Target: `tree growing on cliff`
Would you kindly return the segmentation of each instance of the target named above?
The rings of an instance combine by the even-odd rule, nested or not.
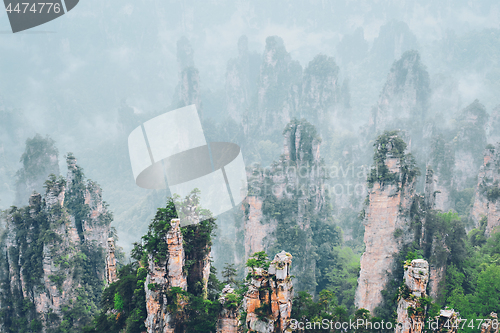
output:
[[[412,155],[408,153],[406,153],[407,145],[400,135],[400,131],[386,131],[378,137],[373,145],[375,147],[373,160],[374,162],[374,166],[371,170],[367,180],[368,186],[373,187],[374,183],[377,182],[382,186],[388,184],[399,183],[402,187],[406,184],[410,183],[421,174]],[[399,164],[401,168],[400,178],[397,173],[390,171],[386,163],[388,158],[394,158],[399,159]]]
[[[100,313],[94,320],[93,324],[86,328],[86,333],[108,332],[113,333],[140,333],[146,330],[144,323],[147,317],[146,304],[145,281],[148,274],[149,260],[159,261],[166,259],[169,250],[166,238],[171,226],[171,221],[178,218],[176,207],[183,207],[183,202],[176,206],[175,198],[170,198],[164,208],[158,208],[155,217],[148,227],[148,231],[142,238],[141,243],[135,243],[131,255],[134,261],[120,270],[118,281],[112,284],[104,291],[101,303],[102,308]],[[215,332],[216,322],[220,307],[218,300],[218,294],[222,288],[221,283],[217,280],[215,268],[211,266],[207,293],[203,291],[199,265],[209,252],[212,242],[213,231],[216,227],[215,220],[208,211],[199,210],[199,214],[208,218],[196,224],[181,227],[183,238],[183,246],[185,253],[185,267],[188,285],[187,291],[177,288],[171,288],[166,291],[166,298],[177,299],[173,295],[180,293],[187,299],[187,305],[183,310],[185,314],[185,322],[179,324],[184,326],[187,332]],[[196,190],[186,200],[192,203],[198,200]],[[146,286],[151,290],[160,287],[154,284]]]
[[[230,284],[235,285],[237,284],[236,280],[237,274],[237,270],[233,267],[235,267],[234,264],[232,264],[226,263],[226,264],[222,273],[222,277],[224,278],[223,282],[226,284]]]

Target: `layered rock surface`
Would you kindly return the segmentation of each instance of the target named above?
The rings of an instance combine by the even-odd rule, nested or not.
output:
[[[239,305],[232,303],[238,297],[235,293],[235,291],[230,285],[226,285],[221,294],[218,301],[222,304],[222,309],[219,315],[217,325],[217,333],[240,333],[240,320]]]
[[[400,291],[400,295],[398,300],[397,315],[397,325],[395,332],[398,333],[419,333],[425,331],[425,305],[422,305],[421,298],[426,296],[426,290],[429,277],[429,266],[427,261],[422,259],[417,259],[412,261],[409,265],[405,265],[404,281],[404,285]]]
[[[228,115],[234,120],[239,123],[242,121],[245,111],[250,105],[252,99],[256,93],[257,86],[258,70],[260,63],[260,57],[256,54],[250,53],[248,49],[248,38],[245,36],[241,36],[238,41],[238,57],[234,59],[229,59],[227,66],[225,87],[227,108]]]
[[[484,106],[477,99],[469,105],[457,116],[458,126],[458,131],[453,141],[455,153],[455,165],[453,175],[453,186],[459,191],[465,188],[474,186],[474,179],[477,174],[482,163],[482,157],[481,153],[486,145],[486,126],[489,117]]]
[[[293,293],[293,287],[290,272],[292,257],[289,253],[283,251],[277,254],[271,263],[268,270],[258,267],[250,269],[251,278],[248,284],[248,291],[244,294],[242,309],[247,313],[244,326],[248,330],[261,333],[284,332],[291,332],[290,325],[290,319],[292,307]]]
[[[494,144],[500,142],[500,105],[499,105],[492,110],[489,121],[488,126],[488,143]]]
[[[294,110],[297,109],[298,96],[300,93],[300,85],[302,74],[302,68],[297,61],[292,61],[290,54],[287,52],[282,38],[275,36],[271,36],[266,39],[266,44],[262,59],[258,81],[256,106],[249,110],[248,119],[253,132],[266,136],[274,135],[276,132],[280,132],[295,114]]]
[[[383,130],[402,129],[410,130],[418,135],[421,134],[423,123],[427,110],[430,91],[428,74],[424,67],[421,63],[419,54],[415,51],[408,51],[403,54],[399,60],[394,63],[387,77],[387,80],[381,94],[377,105],[372,111],[372,117],[370,121],[376,132],[382,132]]]
[[[497,333],[499,332],[499,328],[498,317],[497,313],[491,313],[487,319],[489,319],[490,320],[483,323],[482,322],[481,329],[481,333]]]
[[[484,218],[486,219],[485,234],[489,235],[499,228],[500,224],[500,142],[493,146],[493,145],[486,148],[484,152],[484,160],[483,165],[479,171],[477,187],[475,193],[475,199],[471,215],[477,227],[480,227],[480,221]]]
[[[378,152],[382,154],[381,160],[376,163],[384,163],[391,178],[396,180],[388,183],[380,180],[380,176],[373,182],[373,186],[369,191],[368,200],[363,223],[365,227],[364,240],[366,248],[361,258],[361,269],[355,297],[356,307],[373,311],[383,300],[381,291],[385,289],[396,264],[395,257],[401,250],[404,244],[410,243],[413,239],[413,235],[410,231],[411,221],[409,212],[415,196],[414,185],[414,179],[407,179],[404,184],[402,180],[407,176],[402,172],[404,152],[398,150],[397,145],[400,139],[396,136],[391,136],[377,147]],[[377,173],[381,172],[383,165],[379,165]],[[398,149],[406,149],[405,146]]]
[[[54,141],[48,137],[44,138],[38,134],[34,138],[26,140],[26,146],[25,151],[21,158],[23,166],[17,173],[15,205],[22,206],[26,204],[31,194],[35,191],[39,193],[43,193],[43,184],[50,174],[59,175],[58,151],[54,144]]]
[[[200,78],[198,69],[194,66],[193,55],[193,49],[189,41],[186,37],[182,37],[177,43],[177,59],[179,75],[179,80],[173,99],[173,108],[178,108],[190,105],[195,104],[199,114],[201,115],[202,111],[202,107],[200,93]]]
[[[3,291],[3,295],[13,297],[2,300],[2,308],[13,315],[20,311],[15,300],[29,299],[34,305],[34,313],[25,315],[39,321],[42,332],[58,327],[64,317],[64,312],[74,306],[74,300],[83,295],[91,295],[98,298],[102,289],[100,285],[90,285],[87,281],[95,279],[96,283],[113,282],[113,276],[108,273],[116,269],[116,260],[111,252],[107,251],[110,226],[112,219],[100,195],[85,201],[87,193],[101,193],[99,186],[90,181],[85,184],[83,174],[71,154],[68,158],[68,178],[51,176],[45,183],[45,195],[35,194],[31,195],[28,207],[9,211],[7,217],[7,224],[2,245],[5,255],[3,259],[8,269],[2,272],[2,277],[9,289]],[[89,263],[94,266],[90,273],[85,272],[85,266]],[[81,326],[90,318],[80,318]]]
[[[311,121],[312,124],[319,128],[328,128],[328,124],[332,123],[335,118],[336,107],[339,101],[340,90],[338,74],[339,74],[339,69],[333,58],[325,55],[317,55],[308,65],[304,71],[302,86],[302,91],[300,105],[301,116]]]
[[[173,313],[168,308],[167,292],[173,287],[177,287],[184,291],[187,291],[187,277],[184,271],[185,259],[185,254],[183,246],[183,239],[180,227],[180,219],[173,219],[165,240],[168,245],[168,252],[165,259],[155,259],[150,254],[149,261],[148,274],[145,283],[147,317],[145,322],[148,333],[157,332],[165,333],[176,332],[176,330],[183,329],[182,316],[182,308],[185,304],[181,296],[174,301],[179,302],[180,311]]]
[[[308,239],[316,240],[314,236],[314,231],[321,228],[323,233],[332,232],[331,244],[338,241],[335,236],[337,231],[330,220],[332,216],[328,213],[327,194],[324,182],[325,172],[319,153],[320,141],[316,134],[314,127],[306,121],[291,121],[285,130],[284,153],[279,161],[274,163],[270,168],[256,168],[248,172],[249,186],[249,194],[244,203],[245,210],[244,221],[244,243],[246,256],[259,251],[273,251],[292,248],[297,252],[292,252],[295,258],[294,274],[298,279],[296,286],[299,290],[308,290],[315,293],[316,267],[316,259],[313,253],[313,245]],[[295,230],[300,236],[286,234]],[[317,237],[321,237],[318,231]]]

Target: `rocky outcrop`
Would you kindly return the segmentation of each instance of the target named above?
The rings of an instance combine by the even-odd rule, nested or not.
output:
[[[453,141],[455,153],[455,164],[453,178],[453,185],[456,190],[460,191],[464,189],[473,187],[475,178],[483,161],[482,152],[486,144],[486,127],[488,115],[484,106],[477,100],[465,108],[457,117],[458,126],[457,127],[457,133]]]
[[[235,291],[230,285],[226,285],[223,289],[219,299],[220,304],[222,305],[222,309],[219,315],[217,325],[217,333],[239,333],[240,321],[239,304],[236,303],[238,296]]]
[[[22,320],[36,320],[42,333],[57,328],[65,318],[65,313],[76,306],[74,299],[86,300],[93,309],[97,309],[92,300],[99,298],[106,276],[106,265],[112,260],[106,250],[112,217],[107,211],[100,195],[85,201],[86,193],[101,193],[100,188],[94,183],[85,179],[73,156],[68,154],[68,175],[66,179],[52,175],[45,183],[45,195],[35,194],[31,195],[28,206],[24,208],[13,208],[8,213],[3,245],[4,261],[2,266],[6,268],[1,275],[8,290],[3,290],[1,304],[5,315],[3,324],[7,325],[5,318],[14,317],[23,312]],[[71,324],[75,327],[82,327],[90,322],[92,313],[90,312]],[[34,306],[27,313],[23,299],[29,300]],[[81,226],[94,226],[88,228]]]
[[[500,142],[500,105],[499,105],[492,110],[488,124],[488,143],[493,144]]]
[[[263,204],[262,199],[258,196],[248,196],[245,200],[244,206],[245,210],[245,222],[244,226],[245,240],[244,244],[245,250],[245,257],[248,258],[252,253],[263,251],[269,246],[266,242],[266,236],[274,232],[276,226],[271,224],[262,224],[263,219],[262,204]]]
[[[443,310],[440,310],[440,315],[436,318],[438,323],[438,327],[436,331],[438,333],[457,333],[460,322],[459,314],[452,309],[447,309]]]
[[[251,132],[268,137],[280,133],[282,128],[289,122],[291,118],[297,115],[294,111],[296,108],[299,97],[300,85],[302,74],[302,68],[297,61],[292,61],[290,55],[286,50],[283,39],[277,36],[271,36],[266,39],[266,44],[262,59],[258,81],[256,107],[249,110],[248,119]]]
[[[335,117],[335,108],[338,103],[340,91],[338,73],[339,75],[339,69],[333,58],[325,55],[317,55],[308,65],[304,71],[302,86],[302,93],[300,105],[301,116],[307,119],[319,129],[323,128],[327,129]]]
[[[370,52],[374,61],[377,63],[376,71],[385,70],[393,63],[393,61],[401,57],[406,51],[418,49],[417,39],[406,23],[404,22],[392,20],[380,27],[380,31],[378,37],[373,41],[373,45]]]
[[[182,234],[180,228],[180,219],[175,219],[171,221],[171,225],[166,237],[166,241],[168,246],[168,251],[165,258],[154,258],[151,254],[149,260],[148,274],[145,283],[147,318],[145,323],[148,333],[156,332],[160,333],[172,333],[184,328],[183,327],[182,319],[183,315],[182,310],[186,303],[182,296],[177,294],[169,301],[177,303],[177,311],[173,312],[169,307],[168,292],[171,288],[176,287],[184,291],[187,291],[187,278],[184,271],[185,257]]]
[[[481,333],[498,333],[499,331],[498,317],[497,313],[496,313],[491,312],[489,316],[488,320],[481,324]]]
[[[38,193],[43,193],[43,184],[50,174],[59,175],[58,151],[53,140],[48,137],[44,138],[37,133],[32,139],[27,139],[25,151],[21,157],[21,161],[23,166],[17,173],[15,205],[22,206],[26,204],[31,194],[35,191]]]
[[[387,80],[381,93],[377,105],[372,111],[370,123],[373,127],[376,133],[380,133],[386,130],[399,129],[403,129],[411,131],[412,137],[416,138],[422,135],[423,123],[427,111],[430,89],[429,76],[421,62],[419,53],[415,51],[409,51],[404,53],[398,61],[394,62],[388,75]]]
[[[364,240],[366,248],[361,258],[361,269],[355,296],[356,307],[373,311],[383,300],[381,291],[384,290],[394,270],[395,265],[399,265],[395,258],[404,245],[412,242],[414,235],[411,231],[411,222],[410,211],[415,195],[414,187],[416,172],[413,166],[406,161],[408,157],[405,153],[406,143],[394,133],[387,133],[377,139],[375,157],[375,167],[368,180],[370,186],[367,206],[364,211],[364,219],[363,223],[365,227]]]
[[[248,330],[261,333],[281,332],[291,332],[290,325],[291,309],[292,311],[293,287],[290,272],[292,257],[289,253],[283,251],[276,255],[267,270],[260,267],[250,268],[249,274],[251,275],[248,285],[248,290],[244,295],[242,308],[246,313],[244,327]]]
[[[453,205],[451,194],[453,186],[453,172],[455,165],[455,157],[453,144],[447,143],[442,135],[438,135],[432,139],[431,146],[431,153],[427,169],[432,171],[426,175],[426,181],[429,186],[425,192],[426,200],[432,200],[428,202],[428,207],[432,209],[436,209],[444,211],[448,211]]]
[[[238,123],[242,122],[245,111],[250,105],[251,100],[256,93],[258,73],[258,69],[260,64],[260,56],[249,52],[248,47],[248,38],[245,36],[241,36],[238,41],[238,57],[234,59],[230,59],[227,65],[225,89],[226,93],[226,102],[228,115]]]
[[[106,269],[106,280],[108,284],[114,283],[118,280],[117,275],[117,262],[115,254],[115,243],[114,238],[108,238],[107,243]]]
[[[398,333],[420,333],[425,331],[425,317],[426,305],[422,304],[422,299],[425,298],[427,285],[429,278],[429,266],[427,261],[422,259],[417,259],[409,263],[405,264],[404,283],[403,287],[400,288],[400,293],[398,301],[397,314],[397,326],[395,332]]]
[[[297,290],[307,290],[314,293],[316,288],[316,262],[322,258],[315,254],[314,246],[318,247],[330,237],[329,244],[340,242],[340,232],[330,219],[332,215],[329,210],[328,200],[328,193],[324,183],[325,173],[325,168],[320,158],[319,152],[320,140],[314,127],[305,120],[298,121],[294,120],[288,124],[284,132],[285,138],[284,153],[279,161],[275,162],[268,168],[255,168],[248,171],[249,187],[249,193],[243,205],[245,210],[244,221],[244,241],[245,251],[247,256],[259,251],[273,252],[283,249],[291,252],[295,259],[293,273],[297,278],[296,285]]]
[[[485,149],[484,154],[483,166],[479,169],[478,182],[475,193],[475,199],[471,215],[477,227],[480,227],[480,221],[484,218],[486,219],[485,234],[489,235],[495,231],[499,231],[498,229],[500,225],[500,142],[495,145],[490,145]]]
[[[190,105],[195,104],[199,114],[202,115],[202,106],[200,94],[200,78],[198,69],[194,66],[193,55],[193,50],[189,41],[186,37],[182,37],[177,43],[177,58],[179,74],[179,80],[173,99],[173,108],[178,108]]]

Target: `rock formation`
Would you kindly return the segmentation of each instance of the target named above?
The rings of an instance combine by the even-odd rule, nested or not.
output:
[[[395,332],[398,333],[420,333],[425,331],[426,326],[425,319],[426,305],[422,304],[422,298],[425,298],[427,285],[429,277],[429,266],[427,261],[422,259],[417,259],[405,265],[404,284],[400,291],[397,310],[397,326]]]
[[[475,177],[478,173],[480,167],[483,161],[482,152],[486,144],[486,127],[488,115],[484,106],[477,100],[465,108],[457,117],[458,124],[456,137],[453,139],[455,159],[455,165],[453,175],[453,185],[456,190],[460,191],[466,188],[470,188],[474,186]]]
[[[460,322],[459,314],[452,309],[446,309],[444,310],[440,310],[440,315],[436,318],[438,322],[438,327],[436,331],[438,333],[457,333]]]
[[[250,268],[249,273],[251,277],[248,283],[248,290],[244,295],[242,308],[246,313],[244,327],[248,330],[261,333],[281,332],[289,332],[291,309],[292,311],[293,288],[290,272],[292,257],[289,253],[283,251],[277,254],[271,263],[268,270],[260,267]]]
[[[230,285],[226,285],[221,294],[219,301],[222,306],[222,309],[219,315],[217,325],[217,333],[239,333],[240,321],[239,305],[235,301],[239,298],[235,291]]]
[[[319,155],[320,140],[314,127],[305,120],[298,121],[294,120],[288,124],[284,132],[285,137],[284,152],[280,160],[274,163],[268,168],[256,168],[249,171],[249,194],[244,203],[245,212],[244,219],[244,239],[245,253],[247,257],[253,253],[261,251],[272,252],[284,249],[292,253],[295,259],[293,274],[297,277],[296,288],[300,290],[308,290],[313,293],[316,291],[316,264],[321,257],[315,255],[314,246],[318,247],[327,240],[331,247],[340,242],[340,230],[334,225],[328,202],[328,192],[324,185],[325,169]]]
[[[499,332],[499,328],[498,317],[497,313],[491,313],[487,319],[489,319],[489,321],[485,321],[481,326],[481,333],[497,333]]]
[[[106,280],[108,284],[110,284],[117,281],[118,280],[117,275],[117,270],[116,263],[117,265],[115,254],[115,243],[114,238],[108,238],[107,243],[106,269]]]
[[[45,181],[50,174],[59,175],[58,151],[54,144],[55,142],[48,137],[44,138],[37,133],[32,139],[27,139],[25,151],[21,157],[21,161],[23,166],[17,173],[15,206],[21,206],[26,204],[31,194],[35,191],[39,193],[43,193],[43,185]]]
[[[20,323],[28,319],[43,332],[58,328],[62,321],[67,321],[66,313],[78,305],[74,300],[78,298],[82,302],[86,302],[95,309],[94,299],[98,299],[107,275],[106,263],[114,260],[110,257],[106,257],[107,239],[112,218],[100,196],[101,191],[97,184],[85,180],[82,172],[73,156],[68,154],[68,175],[66,179],[52,175],[45,183],[45,192],[43,196],[36,193],[30,196],[29,206],[22,208],[14,208],[7,212],[6,228],[3,238],[3,259],[1,277],[8,290],[2,290],[1,306],[4,314],[2,318],[4,327],[10,325],[12,320],[23,313]],[[76,322],[69,324],[79,327],[89,323],[92,313],[88,312],[87,317],[83,316]],[[26,312],[23,299],[34,304],[32,310]]]
[[[401,250],[403,245],[413,242],[414,233],[410,231],[411,225],[410,210],[415,196],[414,189],[416,170],[409,160],[409,156],[405,154],[406,143],[394,133],[387,133],[377,139],[375,157],[375,167],[368,179],[370,186],[367,206],[364,211],[364,219],[363,223],[365,227],[364,240],[366,248],[361,259],[361,269],[355,299],[356,307],[373,311],[383,300],[381,291],[385,289],[387,283],[391,277],[395,265],[400,264],[395,261],[395,257]]]
[[[145,282],[147,317],[145,324],[148,332],[169,333],[177,332],[179,329],[183,329],[183,315],[182,310],[186,302],[181,295],[176,294],[170,303],[175,302],[177,305],[177,311],[173,312],[171,306],[169,309],[168,292],[172,287],[187,291],[187,277],[184,270],[185,260],[185,255],[183,245],[183,239],[180,227],[180,220],[171,220],[171,226],[167,234],[166,239],[168,246],[168,251],[166,258],[158,259],[150,255],[149,261],[148,274]]]
[[[327,129],[334,119],[335,113],[335,108],[338,103],[340,93],[339,78],[338,79],[339,69],[333,58],[325,55],[317,55],[308,65],[304,71],[302,86],[302,92],[300,106],[301,116],[307,119],[319,129],[323,128]]]
[[[376,133],[380,133],[386,130],[399,129],[403,129],[411,131],[413,137],[417,138],[422,135],[423,123],[428,107],[428,100],[430,92],[428,74],[420,60],[420,55],[415,51],[408,51],[403,54],[400,59],[393,64],[379,98],[378,104],[372,111],[372,116],[370,122]]]
[[[144,285],[146,296],[147,317],[145,323],[148,332],[169,333],[185,332],[189,318],[188,308],[190,297],[195,296],[206,299],[210,269],[210,242],[205,238],[199,239],[195,237],[204,232],[195,225],[189,225],[187,231],[191,237],[184,238],[180,226],[180,219],[172,219],[165,235],[157,241],[166,243],[162,245],[156,244],[156,246],[164,248],[166,251],[150,253],[148,260],[148,272]]]
[[[490,118],[488,125],[488,143],[493,144],[500,142],[500,105],[493,109],[491,113]]]
[[[479,227],[481,219],[486,218],[485,234],[488,235],[492,234],[500,225],[500,142],[495,145],[489,145],[484,151],[484,162],[479,171],[477,187],[475,193],[475,199],[471,215],[477,227]]]
[[[248,47],[248,38],[245,36],[241,36],[238,41],[238,57],[234,59],[230,59],[227,65],[225,89],[226,93],[226,97],[227,111],[229,116],[238,123],[242,122],[245,111],[250,105],[251,100],[256,93],[258,73],[258,68],[260,64],[260,56],[249,52]]]
[[[202,115],[202,107],[200,95],[200,81],[198,69],[194,66],[193,55],[193,50],[189,41],[186,37],[182,37],[177,43],[177,58],[179,74],[179,81],[174,95],[172,108],[178,108],[189,105],[195,104],[199,114]]]
[[[417,40],[416,36],[411,31],[406,23],[393,20],[380,27],[380,31],[378,37],[374,40],[371,52],[373,60],[377,62],[377,68],[374,70],[387,70],[393,61],[401,57],[406,51],[418,49]]]
[[[286,49],[282,38],[276,36],[272,36],[267,38],[258,80],[257,97],[256,106],[249,110],[248,121],[250,122],[251,132],[263,135],[266,137],[278,135],[292,117],[298,115],[294,112],[298,105],[302,69],[300,65],[297,61],[293,61]]]
[[[428,203],[429,208],[444,211],[448,211],[453,205],[451,194],[453,186],[453,172],[455,165],[455,157],[453,145],[451,143],[447,143],[442,135],[438,135],[432,139],[430,159],[427,169],[432,170],[430,174],[427,174],[427,182],[430,187],[426,189],[426,199],[433,201]]]

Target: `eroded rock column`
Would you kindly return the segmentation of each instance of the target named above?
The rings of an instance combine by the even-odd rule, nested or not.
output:
[[[290,269],[292,257],[289,253],[283,252],[277,254],[267,270],[259,267],[250,269],[251,278],[248,284],[248,290],[244,296],[243,303],[243,309],[247,313],[244,325],[251,331],[262,333],[283,332],[291,332],[289,320],[290,320],[293,296],[293,287],[290,275]]]
[[[425,301],[427,284],[429,279],[429,265],[427,261],[423,259],[417,259],[412,261],[410,265],[405,265],[404,282],[405,282],[404,286],[400,289],[400,294],[398,302],[397,315],[397,326],[395,332],[398,333],[420,333],[425,331],[425,314],[426,310]]]

